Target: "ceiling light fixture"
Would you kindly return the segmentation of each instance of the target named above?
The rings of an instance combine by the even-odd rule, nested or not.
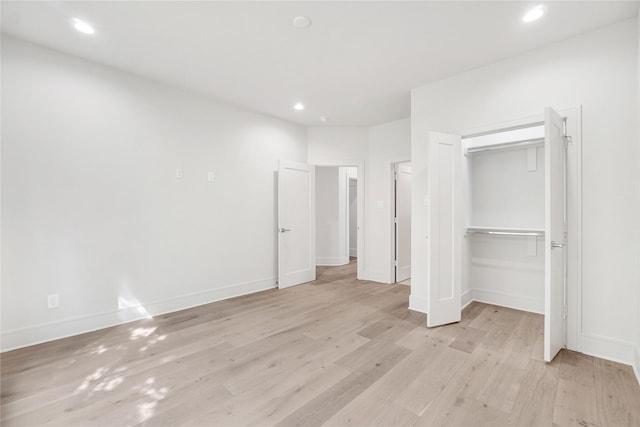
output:
[[[523,16],[522,21],[528,23],[528,22],[532,22],[537,20],[543,16],[545,12],[545,8],[543,5],[539,5],[530,10]]]
[[[95,34],[95,29],[89,24],[81,20],[77,19],[73,19],[72,22],[74,28],[78,31],[84,34],[92,35]]]
[[[299,28],[308,28],[311,24],[311,19],[305,16],[298,16],[293,19],[293,23],[294,27]]]
[[[295,110],[300,111],[304,110],[305,107],[304,106],[301,102],[297,102],[293,107]]]

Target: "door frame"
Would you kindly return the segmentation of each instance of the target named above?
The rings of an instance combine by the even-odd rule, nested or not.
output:
[[[395,220],[394,221],[396,210],[396,194],[395,177],[397,165],[401,163],[411,163],[411,157],[407,158],[403,158],[400,160],[394,160],[390,162],[390,192],[391,208],[389,221],[391,225],[391,251],[390,255],[391,283],[397,283],[397,273],[395,264],[397,247],[397,236]]]
[[[351,209],[350,205],[351,195],[351,180],[355,181],[356,187],[355,191],[356,193],[356,222],[358,222],[357,216],[358,198],[358,191],[357,187],[358,183],[358,177],[355,178],[347,176],[346,179],[346,195],[347,199],[346,202],[347,206],[346,211],[347,211],[346,226],[346,251],[350,260],[351,256],[351,244],[350,246],[351,241],[350,237],[351,229],[350,221],[351,219]],[[358,257],[357,250],[358,243],[357,228],[356,230],[356,258]]]
[[[566,344],[568,349],[581,352],[583,347],[582,318],[582,176],[582,105],[576,107],[559,109],[555,110],[563,117],[567,119],[567,133],[572,137],[572,141],[569,145],[567,153],[568,172],[567,203],[568,214],[567,265],[568,272],[567,287],[567,304],[568,314],[567,319]],[[533,124],[544,124],[544,111],[538,114],[508,121],[451,132],[462,137],[482,133],[491,133],[501,130],[522,127]]]
[[[365,199],[365,162],[360,160],[336,160],[332,161],[311,162],[308,164],[318,167],[357,167],[357,220],[358,224],[357,237],[357,279],[364,280],[365,272],[365,261],[366,257],[365,246],[365,217],[364,213]]]

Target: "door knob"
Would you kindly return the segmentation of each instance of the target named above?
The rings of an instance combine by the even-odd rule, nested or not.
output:
[[[564,248],[566,244],[562,243],[556,243],[555,241],[551,241],[551,247],[552,249],[557,248]]]
[[[284,233],[292,230],[289,229],[281,228],[280,231],[282,233]]]

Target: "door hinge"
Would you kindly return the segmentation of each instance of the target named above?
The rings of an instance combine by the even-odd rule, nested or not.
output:
[[[397,267],[398,267],[398,260],[395,260],[394,262],[394,266]]]
[[[563,307],[563,319],[565,319],[566,320],[568,316],[568,307],[569,306],[565,305]]]
[[[396,217],[394,217],[394,223],[397,224],[398,222],[398,218]]]
[[[567,145],[571,143],[572,143],[572,138],[569,134],[568,136],[567,127],[567,120],[566,116],[563,120],[563,138],[565,142]]]

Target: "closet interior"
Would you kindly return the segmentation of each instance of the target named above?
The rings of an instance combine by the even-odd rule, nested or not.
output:
[[[544,150],[545,132],[544,123],[528,127],[463,138],[463,192],[465,196],[464,223],[462,293],[463,305],[472,300],[481,301],[538,313],[544,313],[545,227],[545,161]]]
[[[463,136],[431,132],[429,142],[429,196],[425,202],[429,208],[428,221],[429,274],[427,278],[428,304],[427,326],[432,327],[460,321],[462,307],[473,300],[544,314],[544,359],[550,361],[566,343],[567,295],[567,149],[570,139],[566,135],[566,120],[551,108],[545,108],[544,121],[512,128]]]

